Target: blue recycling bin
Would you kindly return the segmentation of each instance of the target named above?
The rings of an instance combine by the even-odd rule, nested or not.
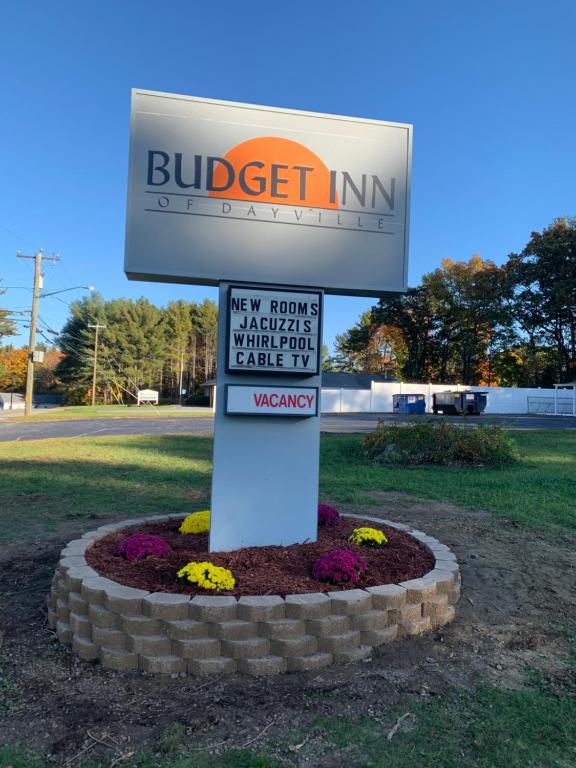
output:
[[[423,394],[397,394],[393,396],[393,412],[400,414],[422,415],[425,414],[426,408],[426,396]]]

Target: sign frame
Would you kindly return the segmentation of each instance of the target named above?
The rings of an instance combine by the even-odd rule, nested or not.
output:
[[[248,375],[267,376],[285,376],[293,378],[309,378],[319,375],[321,371],[321,351],[322,345],[321,330],[323,326],[323,299],[324,293],[321,289],[313,288],[304,288],[300,286],[288,286],[276,287],[272,285],[264,285],[236,282],[228,285],[226,304],[226,333],[225,342],[226,346],[225,363],[225,372],[230,375],[244,376]],[[266,370],[255,367],[244,370],[240,370],[230,367],[231,315],[231,305],[232,291],[237,288],[242,289],[252,289],[274,293],[302,293],[318,295],[319,311],[317,318],[318,328],[317,343],[316,366],[314,371],[306,371]]]
[[[132,92],[126,238],[124,270],[129,280],[206,285],[243,281],[318,287],[327,294],[376,297],[401,295],[407,291],[410,215],[413,124],[223,100],[134,88]],[[207,182],[197,180],[188,166],[186,183],[182,177],[182,163],[191,162],[195,151],[205,160],[202,174],[208,175],[207,160],[225,160],[229,152],[253,140],[285,139],[310,151],[328,172],[337,174],[337,207],[332,196],[324,204],[306,196],[287,200],[270,202],[268,195],[236,199]],[[279,264],[268,259],[267,237],[249,237],[250,221],[271,226],[271,248],[285,256]],[[229,206],[226,199],[235,207],[233,213],[205,208],[209,201]],[[374,211],[374,198],[388,182],[382,210]],[[150,165],[149,153],[169,157],[168,166]],[[189,142],[189,130],[200,130],[200,146]],[[361,258],[345,268],[346,254],[361,254]],[[272,216],[280,231],[275,234],[271,212],[277,202],[282,210]],[[264,204],[255,219],[248,206]],[[156,258],[153,250],[162,241],[163,258]],[[368,227],[358,214],[364,214],[378,225]],[[278,155],[279,169],[288,158]],[[165,181],[157,182],[167,166]],[[358,148],[373,147],[363,155]],[[301,160],[293,169],[307,166]],[[144,157],[148,154],[148,176]],[[334,241],[335,229],[341,233]]]
[[[276,386],[264,384],[260,385],[256,384],[225,384],[224,416],[243,416],[263,418],[283,418],[298,419],[316,417],[319,415],[320,388],[316,386],[306,386],[286,385],[284,384]],[[252,411],[230,411],[228,407],[228,395],[230,388],[272,389],[315,390],[315,409],[314,413],[299,414],[295,413],[260,413]]]

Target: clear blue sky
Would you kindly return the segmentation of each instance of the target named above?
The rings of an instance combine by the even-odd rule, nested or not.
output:
[[[553,0],[547,3],[519,0],[370,2],[213,2],[128,0],[68,1],[21,0],[3,5],[0,33],[1,152],[0,271],[4,286],[32,286],[32,263],[15,258],[16,249],[32,254],[38,246],[63,258],[57,266],[46,268],[45,291],[92,283],[106,298],[145,296],[158,305],[181,297],[189,300],[216,299],[215,288],[128,282],[123,273],[123,256],[130,92],[131,87],[410,123],[414,123],[414,143],[409,282],[413,285],[444,258],[467,259],[476,252],[501,264],[509,252],[522,249],[533,230],[540,230],[558,216],[575,214],[576,166],[576,44],[576,4],[571,0]],[[324,339],[329,343],[374,302],[367,299],[327,297]],[[42,301],[40,316],[53,328],[59,329],[67,317],[67,302],[82,294],[74,291]],[[29,308],[31,291],[10,289],[0,300],[0,307]],[[27,343],[27,330],[14,342]]]

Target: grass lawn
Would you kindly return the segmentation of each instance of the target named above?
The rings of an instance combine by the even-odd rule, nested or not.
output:
[[[7,543],[62,530],[72,521],[89,521],[104,518],[193,511],[204,508],[209,503],[212,441],[207,436],[157,436],[95,437],[0,443],[0,542]],[[323,435],[321,457],[321,498],[335,502],[374,503],[366,494],[367,490],[401,492],[417,498],[447,501],[466,507],[486,510],[528,525],[576,530],[576,433],[558,431],[515,432],[522,458],[518,465],[502,469],[423,468],[383,467],[367,461],[361,453],[362,437],[355,435]]]
[[[9,422],[16,421],[23,421],[27,422],[53,420],[73,420],[99,418],[153,417],[157,416],[166,417],[213,417],[210,409],[198,409],[193,407],[179,408],[168,405],[155,406],[145,405],[138,407],[134,405],[98,405],[96,406],[70,406],[53,408],[37,409],[28,417],[22,415],[5,417]]]
[[[482,677],[472,685],[464,686],[448,676],[433,695],[407,686],[401,704],[385,708],[385,701],[374,701],[375,715],[355,715],[355,698],[350,697],[348,716],[319,715],[312,705],[306,725],[271,729],[258,738],[227,745],[217,755],[197,744],[207,743],[182,722],[174,721],[158,741],[144,750],[95,759],[80,752],[71,764],[75,768],[281,768],[347,765],[356,768],[570,768],[576,764],[576,652],[563,660],[562,674],[548,677],[526,661],[522,685],[507,687]],[[50,533],[66,539],[68,530],[96,527],[99,520],[207,508],[210,493],[212,440],[206,437],[165,435],[87,438],[0,443],[0,541],[5,544],[38,541]],[[378,503],[367,493],[377,491],[402,493],[414,498],[450,502],[466,509],[480,509],[523,524],[508,535],[526,537],[558,554],[556,534],[576,543],[576,433],[557,431],[514,432],[522,458],[518,465],[502,469],[421,468],[385,467],[368,462],[361,453],[361,435],[323,435],[321,450],[321,499],[358,505]],[[61,764],[11,744],[0,747],[0,768],[45,768]],[[0,715],[19,705],[19,691],[0,652]],[[555,633],[574,644],[576,625],[567,603],[561,627],[526,623],[553,644]],[[288,692],[291,683],[269,681],[251,685],[246,695],[265,696],[266,686],[285,685]],[[462,629],[462,641],[451,641],[458,654],[470,645],[469,624]],[[565,570],[557,576],[569,595],[574,576]],[[347,686],[339,686],[317,696],[348,697]],[[312,673],[302,695],[313,696],[317,673]],[[358,665],[356,675],[369,677],[371,665]],[[548,645],[535,646],[535,655],[544,654]],[[516,615],[502,619],[502,623],[523,619]],[[449,655],[445,669],[456,663]]]

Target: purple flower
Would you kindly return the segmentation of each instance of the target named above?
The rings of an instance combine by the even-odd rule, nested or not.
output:
[[[340,520],[340,513],[335,509],[325,504],[318,504],[318,524],[322,527],[332,527],[338,524]]]
[[[313,578],[319,581],[327,582],[337,584],[353,581],[357,581],[361,574],[366,568],[365,562],[354,552],[347,550],[334,550],[317,559],[314,564],[312,570],[312,574]]]
[[[170,552],[170,547],[161,537],[152,535],[138,533],[130,536],[119,543],[116,548],[114,554],[119,555],[130,561],[141,559],[148,557],[166,557]]]

